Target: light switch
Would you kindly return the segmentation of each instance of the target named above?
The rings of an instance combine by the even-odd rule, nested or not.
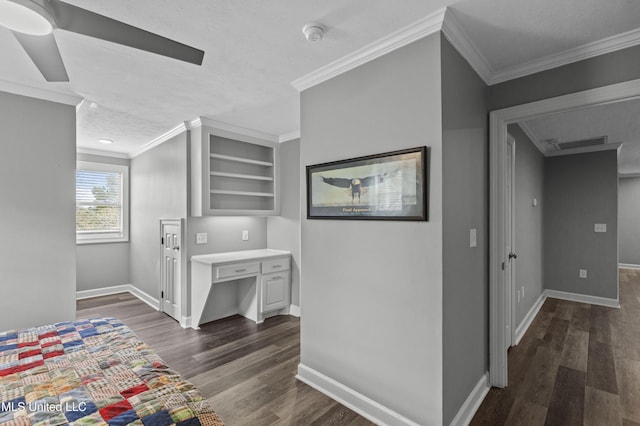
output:
[[[208,235],[207,233],[196,233],[196,244],[205,244],[207,243]]]
[[[470,229],[470,247],[472,248],[477,246],[477,231],[475,228],[471,228],[473,229]]]
[[[607,225],[605,224],[595,224],[594,227],[594,231],[597,232],[607,232]]]
[[[537,198],[533,198],[532,202],[532,206],[535,207],[536,207],[538,203]]]
[[[580,269],[579,272],[579,278],[587,278],[587,270],[583,269]]]

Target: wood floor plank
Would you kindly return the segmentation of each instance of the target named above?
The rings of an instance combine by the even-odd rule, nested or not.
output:
[[[587,374],[587,385],[613,394],[618,394],[618,390],[617,381],[612,349],[611,345],[602,343],[590,336],[589,341],[589,348]]]
[[[515,398],[514,394],[511,390],[503,389],[493,388],[487,395],[470,423],[470,426],[487,426],[502,425],[506,423],[506,421],[515,402]]]
[[[557,375],[546,418],[545,424],[551,426],[563,425],[564,426],[579,426],[583,425],[584,411],[586,373],[561,366],[560,365]]]
[[[622,358],[617,358],[616,363],[617,378],[620,388],[620,403],[622,410],[622,414],[623,418],[640,423],[640,361],[629,360]]]
[[[619,400],[619,396],[604,391],[587,386],[585,393],[584,420],[584,426],[600,426],[604,425],[611,426],[617,426],[622,425],[622,420]]]
[[[562,353],[564,348],[565,342],[569,328],[570,321],[568,320],[554,317],[551,321],[543,340],[542,346],[548,348],[553,351],[558,353]]]
[[[589,347],[589,333],[571,328],[570,327],[565,344],[560,365],[580,371],[587,372]]]
[[[560,358],[557,352],[546,347],[540,346],[528,367],[524,381],[515,391],[516,395],[527,401],[537,404],[544,407],[548,407],[549,405],[556,380],[558,369],[560,365]]]
[[[514,426],[544,426],[547,413],[547,408],[541,406],[531,402],[521,399],[517,399],[514,404],[506,421],[505,420],[505,425]]]

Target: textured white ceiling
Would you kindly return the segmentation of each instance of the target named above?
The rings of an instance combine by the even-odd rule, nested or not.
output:
[[[78,95],[87,100],[78,111],[78,147],[108,151],[132,154],[145,144],[187,120],[200,116],[275,135],[289,134],[299,129],[299,96],[291,82],[446,6],[451,6],[458,21],[494,72],[498,72],[638,27],[640,23],[640,2],[628,0],[404,0],[392,2],[388,0],[186,0],[111,0],[107,2],[68,0],[67,2],[205,50],[204,62],[200,67],[111,43],[59,30],[55,35],[71,81],[67,83],[46,83],[8,29],[0,28],[0,80],[36,88]],[[328,30],[322,43],[309,43],[304,39],[300,28],[309,21],[322,22]],[[96,142],[101,136],[117,142],[107,147]],[[87,108],[89,102],[98,103],[98,109]]]

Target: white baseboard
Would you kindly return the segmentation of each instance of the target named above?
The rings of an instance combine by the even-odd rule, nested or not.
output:
[[[634,264],[619,263],[619,268],[628,269],[640,269],[640,265]]]
[[[410,420],[398,413],[321,373],[303,364],[299,364],[296,378],[347,407],[380,426],[391,425],[399,425],[418,426],[418,424]]]
[[[537,315],[543,304],[546,299],[546,294],[543,292],[525,316],[521,322],[517,327],[515,333],[515,345],[517,345],[520,341]]]
[[[578,294],[567,292],[546,289],[545,292],[545,296],[548,297],[584,303],[614,308],[620,308],[619,300],[588,295]]]
[[[96,289],[76,291],[76,300],[109,295],[126,292],[129,292],[130,284],[126,284],[124,285],[120,285]]]
[[[192,323],[192,317],[190,316],[182,316],[180,322],[181,327],[184,328],[190,328]]]
[[[289,315],[291,315],[299,318],[301,315],[301,311],[300,306],[295,305],[291,304],[289,308]]]
[[[489,383],[489,372],[485,372],[480,379],[463,404],[455,417],[450,424],[450,426],[465,426],[469,424],[489,391],[491,387]]]
[[[160,311],[160,301],[157,299],[151,296],[145,292],[130,284],[129,292],[156,310]]]
[[[151,296],[145,292],[130,284],[121,285],[101,288],[99,289],[76,291],[76,300],[109,295],[119,293],[128,292],[135,296],[156,310],[160,310],[160,304],[159,300]]]

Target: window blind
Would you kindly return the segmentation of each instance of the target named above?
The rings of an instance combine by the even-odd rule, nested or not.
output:
[[[123,178],[121,173],[79,169],[76,173],[76,232],[80,234],[95,234],[116,233],[121,236],[123,232]]]

